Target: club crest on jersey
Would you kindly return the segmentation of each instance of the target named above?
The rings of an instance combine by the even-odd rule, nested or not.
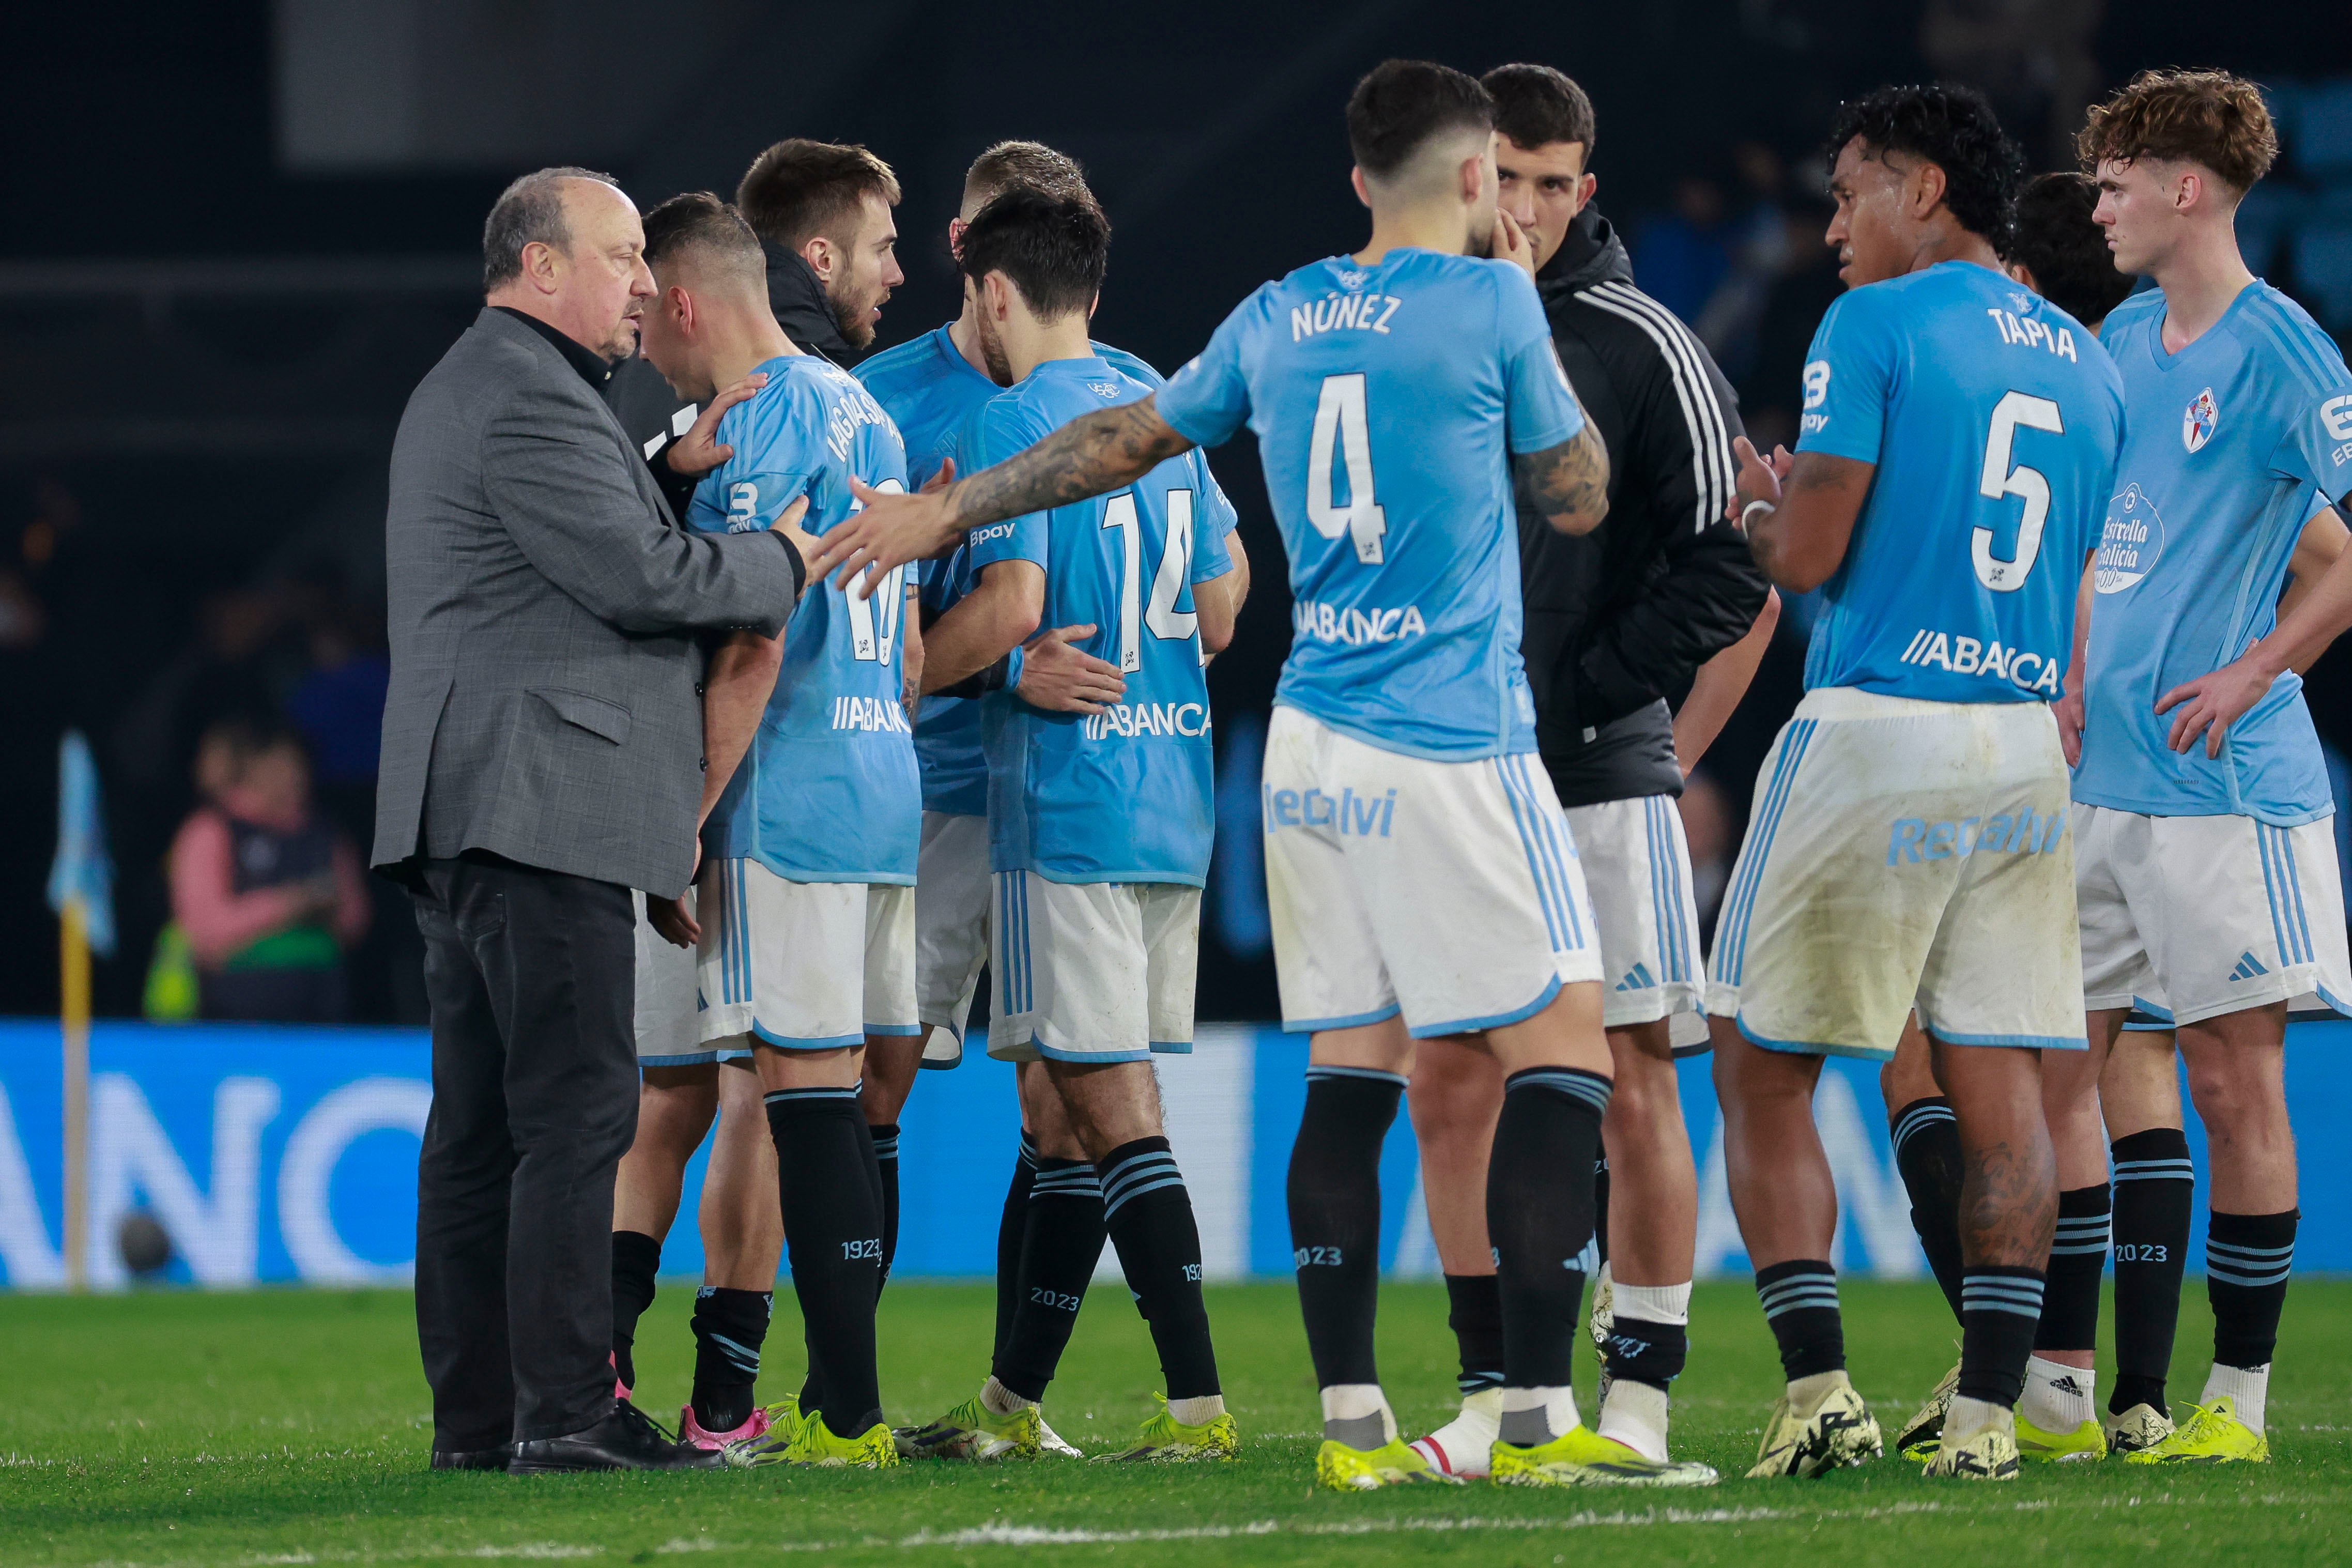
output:
[[[2022,314],[2032,310],[2033,300],[2032,296],[2021,291],[2011,291],[2007,296],[2016,312]]]
[[[2210,387],[2202,390],[2189,405],[2184,414],[2182,438],[2185,449],[2192,455],[2209,442],[2218,424],[2218,405]]]

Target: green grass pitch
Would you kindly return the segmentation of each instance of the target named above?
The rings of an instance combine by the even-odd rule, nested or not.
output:
[[[1318,1408],[1292,1291],[1285,1285],[1213,1288],[1210,1298],[1228,1397],[1244,1431],[1244,1457],[1232,1466],[1118,1468],[1057,1461],[987,1468],[912,1465],[883,1474],[800,1474],[779,1468],[708,1475],[509,1478],[426,1471],[429,1430],[407,1295],[397,1292],[150,1293],[111,1298],[0,1297],[11,1386],[0,1410],[0,1564],[435,1563],[513,1557],[647,1564],[690,1553],[714,1564],[811,1552],[821,1563],[1420,1563],[1456,1556],[1487,1564],[1713,1563],[1739,1563],[2131,1562],[2344,1563],[2352,1552],[2352,1281],[2298,1280],[2291,1295],[2269,1417],[2274,1463],[2182,1472],[2105,1464],[2033,1468],[2016,1485],[1929,1484],[1895,1458],[1813,1483],[1740,1480],[1780,1378],[1769,1335],[1745,1286],[1702,1285],[1695,1300],[1691,1368],[1677,1385],[1675,1447],[1733,1478],[1710,1491],[1536,1492],[1481,1486],[1336,1496],[1309,1486]],[[983,1286],[898,1283],[883,1300],[884,1386],[894,1421],[927,1418],[972,1391],[983,1372],[993,1295]],[[1149,1412],[1157,1377],[1142,1327],[1115,1286],[1094,1292],[1047,1409],[1060,1431],[1091,1451],[1117,1443]],[[1845,1285],[1853,1373],[1890,1431],[1952,1359],[1950,1318],[1932,1285]],[[1453,1364],[1442,1289],[1414,1284],[1383,1290],[1382,1369],[1403,1421],[1423,1429],[1448,1411]],[[690,1375],[689,1287],[667,1284],[640,1333],[641,1403],[673,1420]],[[2196,1279],[2184,1305],[2173,1393],[2197,1393],[2210,1328]],[[770,1345],[771,1390],[798,1379],[797,1322],[785,1292]]]

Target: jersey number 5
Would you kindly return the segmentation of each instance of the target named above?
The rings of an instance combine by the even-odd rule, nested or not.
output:
[[[1119,668],[1123,674],[1139,671],[1140,633],[1144,626],[1161,640],[1189,640],[1197,631],[1197,615],[1174,607],[1189,579],[1193,530],[1193,492],[1188,489],[1171,489],[1166,494],[1168,526],[1162,554],[1155,573],[1148,604],[1142,597],[1140,580],[1140,521],[1132,491],[1113,496],[1105,503],[1102,529],[1120,532],[1123,550],[1119,608]]]
[[[1327,540],[1350,535],[1360,563],[1379,564],[1383,561],[1384,510],[1375,500],[1372,460],[1369,444],[1366,378],[1360,372],[1326,376],[1321,384],[1312,433],[1307,479],[1307,510],[1310,524]],[[1345,456],[1349,500],[1346,505],[1335,505],[1332,489],[1335,447]]]
[[[1980,495],[1992,500],[2014,495],[2024,501],[2012,557],[2005,561],[1992,554],[1994,530],[1979,526],[1972,531],[1971,553],[1976,576],[1988,590],[2004,593],[2021,589],[2035,563],[2052,497],[2045,475],[2031,467],[2011,465],[2015,432],[2020,426],[2060,435],[2064,431],[2059,405],[2052,399],[2011,390],[1997,403],[1989,429],[1979,483]]]

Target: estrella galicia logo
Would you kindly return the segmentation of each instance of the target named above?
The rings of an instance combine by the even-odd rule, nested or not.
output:
[[[2134,483],[2112,500],[2095,560],[2095,590],[2101,595],[2116,593],[2134,586],[2154,567],[2165,546],[2165,531],[2161,517],[2152,500]]]
[[[2182,438],[2185,449],[2192,455],[2209,442],[2218,426],[2218,405],[2211,388],[2207,386],[2189,403],[2184,414]]]

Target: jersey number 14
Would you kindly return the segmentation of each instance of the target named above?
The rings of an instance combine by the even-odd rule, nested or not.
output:
[[[1141,632],[1146,626],[1154,637],[1164,640],[1188,641],[1197,631],[1197,615],[1176,609],[1176,604],[1189,580],[1194,522],[1193,492],[1188,489],[1172,489],[1166,492],[1167,533],[1148,602],[1143,598],[1140,581],[1141,528],[1134,492],[1121,492],[1105,502],[1101,529],[1119,531],[1123,549],[1119,602],[1119,669],[1131,674],[1140,669]]]

